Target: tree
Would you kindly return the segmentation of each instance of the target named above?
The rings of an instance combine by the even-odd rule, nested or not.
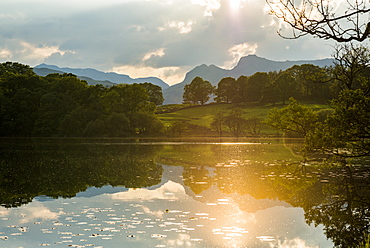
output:
[[[30,66],[15,62],[8,62],[10,61],[3,63],[0,64],[0,76],[4,76],[2,75],[6,73],[11,73],[21,75],[27,75],[25,74],[33,75],[35,74]]]
[[[317,114],[310,108],[304,105],[300,104],[292,98],[290,98],[291,103],[281,109],[274,108],[268,112],[268,116],[266,122],[266,124],[272,127],[282,131],[286,133],[291,132],[306,136],[307,133],[314,128],[314,126],[317,121]]]
[[[216,131],[217,131],[220,137],[222,136],[223,126],[223,122],[224,124],[225,117],[223,113],[224,112],[219,111],[214,117],[213,115],[213,119],[211,124],[211,128]]]
[[[270,14],[276,17],[289,25],[292,29],[292,34],[291,38],[295,39],[309,34],[322,39],[331,39],[340,42],[358,41],[362,42],[370,35],[370,24],[368,21],[369,5],[369,1],[361,1],[353,0],[341,1],[338,5],[338,1],[322,0],[266,0],[270,10]],[[279,31],[280,36],[287,38]]]
[[[247,76],[240,76],[236,81],[234,85],[235,91],[235,95],[232,99],[232,103],[236,103],[236,104],[244,102],[246,102],[247,98],[246,99],[246,94],[248,78]]]
[[[242,109],[237,107],[238,108],[233,108],[229,114],[224,118],[224,122],[228,127],[230,131],[234,136],[238,137],[244,132],[246,124],[246,119],[242,117],[243,111]]]
[[[120,114],[113,112],[105,121],[105,125],[107,129],[107,133],[106,135],[110,137],[122,137],[129,136],[132,132],[130,121],[126,116],[125,114],[121,113]]]
[[[110,91],[116,91],[120,97],[116,98],[116,102],[113,110],[118,113],[123,113],[128,114],[141,111],[146,112],[154,112],[155,108],[155,104],[149,101],[149,97],[147,93],[146,89],[138,84],[124,84],[120,85],[116,85],[110,88]]]
[[[199,77],[195,77],[190,84],[185,85],[184,90],[183,97],[183,101],[186,103],[191,103],[204,105],[210,99],[210,95],[214,92],[214,88],[211,84],[210,82],[206,81]]]
[[[328,116],[325,122],[320,124],[311,132],[307,135],[305,144],[308,150],[318,150],[339,156],[346,157],[353,157],[370,156],[370,98],[365,96],[361,89],[356,90],[345,90],[341,92],[339,97],[331,102],[334,109],[334,112]]]
[[[285,72],[280,73],[278,77],[274,80],[273,85],[274,93],[272,94],[275,94],[277,98],[285,104],[285,101],[289,99],[291,97],[295,97],[297,93],[296,89],[295,78],[287,71],[283,71]]]
[[[256,102],[262,99],[262,92],[270,83],[270,79],[267,73],[263,72],[257,72],[248,78],[246,86],[246,99],[244,99],[248,102]]]
[[[261,131],[263,124],[263,119],[259,117],[255,116],[249,118],[248,119],[247,117],[245,127],[246,131],[252,135],[259,135]]]
[[[147,83],[140,83],[141,87],[142,86],[146,89],[149,99],[148,99],[149,101],[154,103],[157,105],[162,105],[164,100],[162,89],[160,86],[150,83],[146,82]]]
[[[216,101],[219,102],[221,102],[230,103],[235,96],[236,94],[235,85],[236,81],[234,78],[230,77],[225,77],[227,78],[222,78],[218,84],[218,86],[215,92],[217,97],[216,96]]]
[[[171,131],[173,136],[174,136],[177,132],[179,136],[181,136],[185,130],[186,130],[188,125],[187,121],[183,120],[180,120],[173,122],[170,128]]]
[[[370,80],[369,75],[366,75],[370,65],[370,51],[367,47],[360,45],[355,45],[350,43],[345,45],[336,46],[333,54],[334,60],[334,66],[332,69],[332,76],[336,83],[337,83],[341,90],[346,89],[350,90],[355,89],[361,88],[366,95],[370,90]]]
[[[142,112],[137,112],[130,116],[131,124],[132,128],[134,129],[137,134],[158,134],[163,133],[164,127],[163,123],[153,114],[146,113]]]
[[[309,64],[304,64],[302,65],[295,65],[287,70],[295,79],[296,84],[297,82],[297,95],[305,99],[321,100],[325,99],[331,99],[332,97],[330,86],[330,75],[327,69],[315,65]]]

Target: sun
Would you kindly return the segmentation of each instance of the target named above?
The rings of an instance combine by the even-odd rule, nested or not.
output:
[[[239,9],[241,0],[229,0],[230,6],[232,9]]]

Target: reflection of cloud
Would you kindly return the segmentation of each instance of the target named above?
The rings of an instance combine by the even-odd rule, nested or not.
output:
[[[117,199],[126,201],[129,200],[135,200],[139,199],[142,200],[165,199],[165,200],[178,199],[183,198],[185,195],[185,190],[183,186],[177,183],[170,181],[161,186],[161,187],[154,190],[144,189],[130,189],[126,192],[122,192],[116,193],[112,195],[112,199]]]
[[[34,222],[32,221],[40,220],[57,219],[59,215],[63,214],[63,212],[58,212],[60,213],[53,212],[48,208],[44,206],[40,203],[36,203],[31,205],[23,206],[21,210],[23,215],[25,217],[21,219],[21,223]]]
[[[147,214],[153,215],[157,217],[158,218],[162,218],[164,213],[164,212],[160,210],[159,211],[155,211],[149,210],[151,209],[145,206],[141,206],[144,212]]]
[[[273,248],[319,248],[319,246],[317,245],[312,245],[306,244],[306,241],[299,238],[295,238],[291,240],[285,240],[283,241],[279,240],[277,244],[274,244],[270,243],[270,247]]]
[[[0,210],[0,217],[4,217],[8,215],[9,214],[9,210],[6,209],[1,207]]]
[[[191,239],[190,235],[186,234],[179,234],[177,239],[169,240],[167,242],[167,246],[170,247],[190,247],[194,245],[190,242],[191,240]]]

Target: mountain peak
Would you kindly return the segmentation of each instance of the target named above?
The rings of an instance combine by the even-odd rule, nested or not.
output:
[[[123,83],[128,84],[148,82],[159,86],[165,89],[170,86],[159,78],[151,77],[133,79],[129,76],[124,74],[120,74],[113,72],[104,72],[89,68],[81,69],[83,68],[61,68],[54,65],[41,64],[34,67],[39,69],[43,68],[58,71],[65,73],[71,73],[81,77],[88,77],[95,80],[103,81],[107,80],[114,83],[119,84]]]

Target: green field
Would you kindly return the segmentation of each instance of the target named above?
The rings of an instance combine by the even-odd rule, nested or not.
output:
[[[220,104],[213,103],[201,106],[199,105],[191,106],[182,104],[174,105],[165,105],[159,107],[158,112],[169,111],[165,113],[160,113],[156,116],[166,125],[164,126],[170,127],[174,122],[179,121],[186,121],[191,124],[199,126],[208,128],[210,129],[213,118],[220,111],[227,115],[233,108],[237,107],[241,108],[244,112],[243,117],[247,118],[254,117],[259,117],[265,119],[269,111],[274,108],[281,108],[287,105],[280,104],[272,105],[273,104],[263,105],[250,105]],[[328,105],[323,104],[303,103],[312,108],[316,111],[323,109],[328,108]],[[266,126],[262,131],[263,134],[268,134],[277,133],[277,131],[272,129]],[[225,131],[228,132],[227,127],[225,127]]]

